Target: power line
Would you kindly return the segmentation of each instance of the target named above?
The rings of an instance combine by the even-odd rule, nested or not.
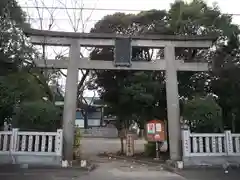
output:
[[[53,19],[49,17],[50,18],[45,18],[33,17],[29,17],[25,19],[32,20],[37,20],[48,21]],[[66,18],[53,18],[54,22],[55,20],[58,21],[70,21],[70,19]],[[102,19],[96,20],[98,19],[90,19],[86,21],[89,22],[96,22],[101,20]]]
[[[55,10],[53,9],[64,10],[78,10],[93,11],[93,10],[100,11],[110,11],[127,12],[133,12],[148,11],[145,9],[123,9],[107,8],[96,8],[84,7],[80,8],[74,7],[52,7],[48,6],[50,7],[44,6],[21,6],[21,8],[26,9],[50,9]],[[240,16],[240,13],[221,13],[225,15]]]
[[[94,10],[101,11],[123,11],[127,12],[128,10],[128,12],[132,11],[133,12],[145,11],[147,10],[139,9],[122,9],[106,8],[90,8],[84,7],[80,8],[72,7],[53,7],[37,6],[21,6],[21,8],[26,9],[38,9],[36,8],[43,9],[52,9],[67,10],[81,10],[90,11]]]

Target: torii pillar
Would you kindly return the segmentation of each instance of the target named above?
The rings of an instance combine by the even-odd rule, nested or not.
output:
[[[166,46],[164,50],[166,50],[164,52],[166,60],[166,85],[167,105],[168,129],[169,139],[168,141],[170,149],[170,159],[173,160],[180,160],[181,158],[181,138],[180,119],[180,115],[179,98],[178,89],[177,70],[175,64],[176,64],[175,55],[175,47],[173,46]]]
[[[65,89],[64,105],[63,118],[63,126],[64,132],[63,130],[64,150],[64,157],[62,157],[70,162],[73,158],[74,135],[75,128],[76,112],[77,105],[76,101],[77,97],[77,93],[78,73],[78,67],[80,55],[80,45],[78,40],[73,40],[71,41],[69,57],[70,58],[68,66],[66,82]]]

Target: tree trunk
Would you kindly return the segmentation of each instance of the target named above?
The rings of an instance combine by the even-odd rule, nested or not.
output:
[[[81,112],[83,117],[84,123],[84,129],[88,129],[88,115],[87,111],[88,113],[87,109],[82,109]]]
[[[122,137],[120,137],[121,147],[120,154],[124,154],[124,138]]]
[[[88,110],[85,110],[84,117],[84,129],[88,129]]]
[[[144,129],[140,129],[140,138],[144,138]]]
[[[104,122],[104,107],[101,107],[101,115],[100,122],[100,126],[103,126]]]
[[[236,117],[234,113],[232,113],[232,133],[235,133],[236,132],[235,121]]]
[[[121,145],[120,154],[124,154],[124,144],[125,130],[123,129],[120,130],[118,129],[119,132],[120,144]]]

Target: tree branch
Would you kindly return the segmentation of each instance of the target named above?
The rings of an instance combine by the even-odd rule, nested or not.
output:
[[[81,90],[80,92],[80,90],[82,87],[84,83],[84,82],[89,74],[90,70],[86,70],[86,71],[83,75],[78,85],[78,90],[77,97],[81,96],[80,95]]]

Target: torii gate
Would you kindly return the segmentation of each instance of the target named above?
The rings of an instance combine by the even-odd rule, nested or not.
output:
[[[33,44],[38,45],[71,46],[70,47],[69,59],[55,60],[36,60],[37,67],[67,69],[67,74],[64,103],[63,124],[64,150],[64,158],[69,161],[72,161],[72,157],[74,137],[74,128],[76,112],[77,87],[78,79],[78,69],[93,69],[126,70],[166,70],[166,75],[167,108],[170,152],[170,160],[181,160],[181,137],[180,122],[179,99],[178,92],[177,71],[208,71],[208,63],[188,63],[180,61],[176,61],[175,54],[175,47],[198,48],[209,48],[217,37],[195,36],[165,36],[159,35],[155,36],[149,35],[145,36],[130,36],[107,34],[81,33],[46,31],[33,29],[29,29],[24,31],[26,35],[30,37]],[[96,47],[103,46],[115,46],[115,60],[111,61],[92,61],[87,58],[80,58],[80,46]],[[131,50],[133,46],[138,47],[147,47],[164,48],[164,60],[157,60],[153,62],[145,62],[131,61]]]

